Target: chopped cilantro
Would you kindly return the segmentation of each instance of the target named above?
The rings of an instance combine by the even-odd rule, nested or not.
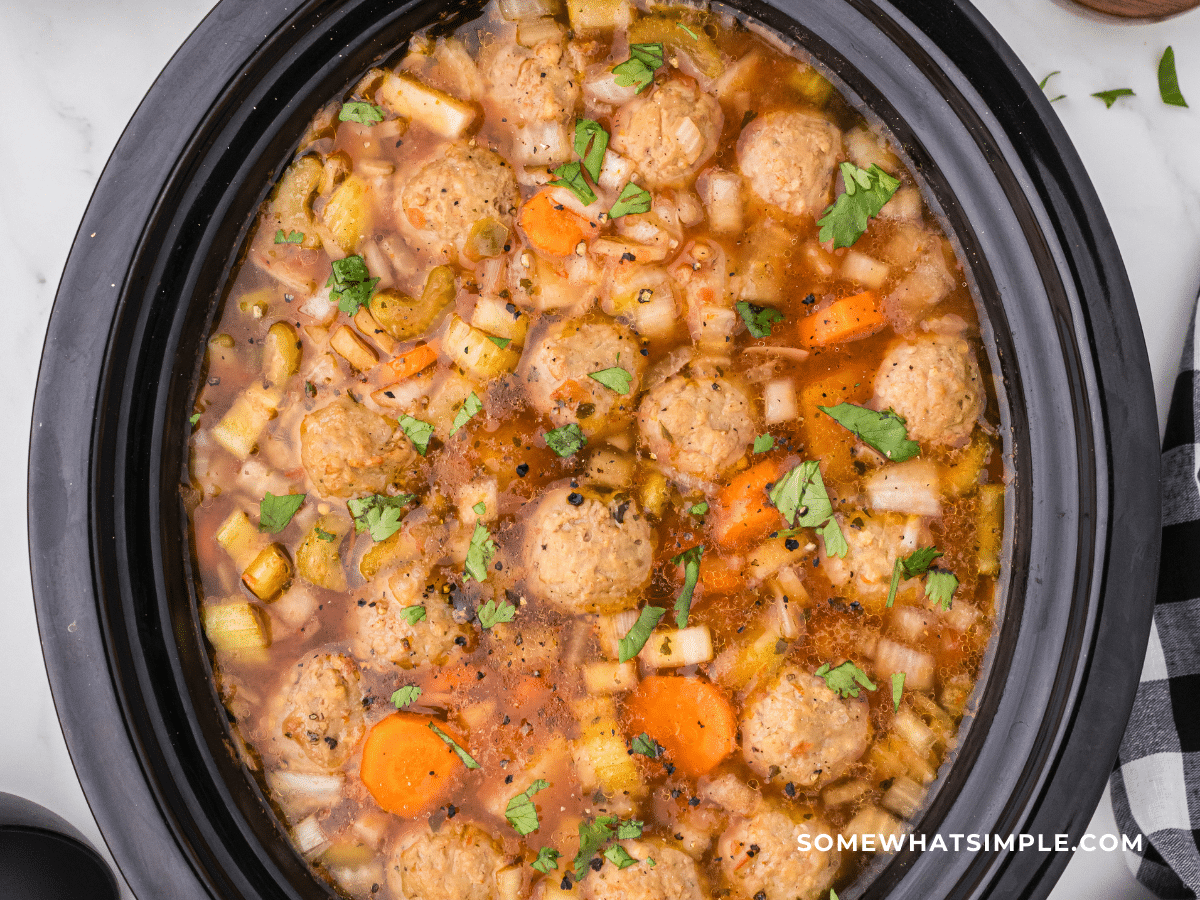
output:
[[[609,134],[598,122],[588,119],[579,119],[576,124],[574,134],[574,151],[582,159],[582,167],[593,181],[598,181],[609,141]]]
[[[652,198],[649,192],[637,185],[630,182],[624,187],[617,200],[611,208],[608,215],[611,220],[630,214],[648,213],[652,207]]]
[[[565,426],[551,431],[545,434],[546,445],[559,456],[564,458],[572,456],[586,445],[587,441],[579,425],[575,423],[571,423]]]
[[[489,629],[498,624],[511,621],[515,618],[516,606],[502,599],[498,604],[493,600],[489,600],[477,610],[477,617],[483,629]]]
[[[925,581],[925,593],[927,598],[936,603],[944,610],[948,610],[951,606],[953,595],[959,585],[958,578],[951,572],[932,570],[927,575]]]
[[[818,406],[819,410],[829,416],[888,459],[895,462],[905,461],[919,454],[921,449],[918,443],[908,438],[905,419],[891,410],[881,412],[844,402],[832,407]]]
[[[414,605],[402,609],[399,616],[410,625],[414,625],[426,619],[427,615],[425,608],[419,605]]]
[[[1175,64],[1175,54],[1172,47],[1168,45],[1161,59],[1158,70],[1158,77],[1161,99],[1165,104],[1183,107],[1187,107],[1188,105],[1179,88]]]
[[[585,207],[596,201],[596,195],[584,176],[581,161],[572,161],[553,170],[556,179],[550,182],[551,185],[564,187],[571,191]]]
[[[274,239],[274,244],[301,244],[305,237],[304,233],[294,230],[289,233],[285,233],[284,229],[277,229]]]
[[[709,512],[709,505],[706,501],[702,501],[690,507],[689,512],[693,515],[702,516]]]
[[[578,827],[579,841],[579,850],[574,859],[574,875],[577,882],[582,881],[589,870],[589,863],[593,856],[614,837],[614,826],[618,820],[611,816],[600,816],[592,822],[580,822]]]
[[[902,580],[920,577],[928,573],[934,560],[942,556],[942,552],[933,547],[919,549],[903,558],[898,557],[895,561],[886,604],[889,609],[893,605],[898,588]]]
[[[466,423],[483,409],[483,405],[473,390],[463,402],[456,415],[453,421],[450,436],[452,436],[460,430]]]
[[[677,23],[677,27],[682,30],[687,34],[694,40],[698,40],[698,36],[690,29],[685,25],[681,23]]]
[[[900,181],[875,165],[866,170],[859,168],[848,162],[842,162],[841,167],[845,188],[844,192],[824,212],[818,223],[821,227],[819,238],[822,242],[832,240],[835,248],[850,247],[866,232],[869,219],[877,215],[899,187]]]
[[[656,759],[661,755],[661,747],[647,733],[643,732],[632,739],[631,744],[631,752]]]
[[[769,337],[772,332],[772,323],[783,320],[784,316],[780,311],[768,306],[759,306],[743,301],[736,302],[736,308],[746,325],[751,335],[756,338],[762,338]]]
[[[704,548],[700,546],[695,546],[671,558],[671,562],[676,565],[683,564],[685,572],[684,584],[675,605],[676,626],[680,629],[686,628],[692,599],[698,579],[701,556]]]
[[[1056,75],[1061,74],[1060,70],[1056,70],[1049,73],[1040,81],[1038,87],[1044,92],[1050,79]],[[1049,99],[1051,103],[1052,103],[1065,98],[1066,94],[1060,94]]]
[[[550,847],[542,847],[538,852],[537,858],[530,864],[536,871],[543,873],[547,873],[558,868],[558,861],[561,855],[559,851]]]
[[[471,537],[468,549],[464,572],[466,578],[482,582],[487,579],[488,566],[495,554],[497,548],[487,528],[482,523],[477,522]]]
[[[315,536],[320,540],[331,543],[335,542],[338,538],[335,534],[326,531],[318,525],[314,527]]]
[[[631,389],[632,381],[632,376],[626,369],[616,366],[590,373],[589,377],[618,394],[627,395]]]
[[[551,786],[545,779],[536,779],[527,790],[512,797],[507,805],[505,812],[505,817],[517,832],[523,836],[530,834],[537,830],[540,824],[538,819],[536,807],[532,800],[533,795]]]
[[[898,712],[903,690],[905,678],[905,673],[901,672],[891,674],[892,691],[892,695],[894,706],[894,710]]]
[[[844,698],[858,697],[861,687],[872,691],[876,690],[876,685],[869,679],[865,673],[850,661],[846,661],[836,667],[831,668],[828,664],[824,664],[813,673],[824,679],[829,688]]]
[[[486,502],[480,501],[473,506],[472,509],[475,514],[481,516],[487,511]]]
[[[644,825],[641,821],[633,820],[617,824],[616,836],[618,840],[639,839],[642,835]]]
[[[339,310],[349,316],[353,316],[361,306],[367,303],[380,279],[371,277],[365,262],[361,256],[356,255],[332,261],[332,273],[326,285],[332,288],[330,295],[331,300],[337,302]]]
[[[420,455],[425,457],[431,439],[434,433],[433,425],[406,414],[398,420],[401,429],[414,445]]]
[[[758,435],[753,444],[753,454],[759,454],[770,451],[775,445],[775,439],[769,434]]]
[[[658,623],[665,614],[666,610],[658,607],[646,606],[642,610],[638,618],[625,636],[619,639],[618,645],[619,655],[619,661],[623,663],[635,657],[641,650],[650,637]]]
[[[487,335],[488,339],[501,349],[506,349],[511,342],[511,338],[504,338],[491,335]],[[546,850],[550,848],[542,848]]]
[[[834,514],[832,503],[823,482],[818,464],[814,461],[805,461],[792,469],[777,481],[769,493],[770,500],[782,514],[789,525],[818,529],[825,541],[826,553],[830,556],[844,557],[848,549],[844,536]]]
[[[606,849],[603,854],[605,858],[619,869],[624,869],[639,862],[639,861],[628,853],[621,845],[617,844]]]
[[[402,709],[416,701],[422,693],[422,688],[415,685],[406,685],[393,692],[390,699],[396,709]]]
[[[1089,96],[1100,99],[1104,102],[1107,108],[1111,108],[1118,98],[1129,96],[1135,96],[1134,90],[1127,88],[1118,88],[1094,93]]]
[[[638,94],[652,83],[655,71],[664,65],[664,49],[662,43],[647,43],[645,44],[631,44],[630,49],[630,59],[613,68],[616,84],[624,87],[635,86]]]
[[[436,726],[433,722],[429,722],[428,727],[445,743],[449,746],[462,761],[468,769],[477,769],[481,767],[470,755],[470,754],[441,729]]]
[[[339,120],[352,122],[369,126],[383,121],[384,117],[382,110],[378,106],[362,101],[350,101],[343,104],[339,113]]]
[[[189,419],[190,425],[194,426],[198,423],[201,417],[201,413],[197,412],[192,415]]]
[[[396,533],[400,528],[403,517],[402,510],[416,498],[411,494],[402,494],[394,496],[373,494],[360,498],[353,498],[347,501],[348,508],[354,520],[356,533],[369,532],[374,541],[379,542],[386,540]]]
[[[306,494],[291,494],[280,496],[274,495],[268,491],[260,503],[260,518],[259,531],[277,534],[285,529],[306,498]]]

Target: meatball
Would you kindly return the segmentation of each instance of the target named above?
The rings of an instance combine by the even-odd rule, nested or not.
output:
[[[393,849],[387,864],[387,884],[392,896],[398,900],[496,900],[500,895],[496,879],[497,873],[504,865],[501,848],[497,841],[473,824],[452,824],[447,822],[435,833],[426,826],[415,836],[402,837]]]
[[[605,500],[565,487],[546,492],[526,521],[525,548],[528,587],[533,593],[573,613],[604,612],[629,607],[628,599],[645,585],[650,577],[655,548],[654,530],[631,501]]]
[[[917,340],[893,345],[882,362],[874,382],[875,406],[880,409],[891,409],[906,419],[909,437],[917,442],[958,446],[966,443],[984,409],[985,399],[979,366],[971,346],[965,338],[948,335],[931,335]]]
[[[589,436],[604,428],[610,418],[632,410],[632,398],[637,394],[645,363],[635,338],[627,328],[613,323],[579,324],[570,320],[551,325],[525,352],[518,371],[531,402],[536,409],[548,415],[557,428],[576,421]],[[589,375],[620,367],[631,377],[628,391],[621,393]]]
[[[582,95],[580,84],[564,57],[561,41],[547,40],[530,49],[517,44],[505,44],[490,61],[487,71],[492,96],[500,108],[502,116],[515,125],[558,122],[563,123],[572,118]]]
[[[426,592],[427,571],[420,567],[395,572],[388,581],[390,597],[384,594],[371,602],[362,597],[353,608],[356,624],[354,654],[361,660],[382,666],[394,664],[404,668],[411,668],[429,663],[442,666],[460,646],[464,646],[473,637],[469,626],[456,622],[451,608],[438,591]],[[417,619],[418,613],[404,611],[420,606],[425,614]]]
[[[302,464],[318,492],[324,496],[345,498],[364,493],[385,493],[389,487],[400,484],[417,458],[416,450],[394,421],[365,408],[347,397],[342,397],[322,408],[306,415],[300,426]]]
[[[639,862],[622,869],[607,863],[582,883],[584,900],[701,900],[708,895],[696,862],[684,852],[676,847],[661,843],[626,840],[619,843],[627,853]],[[641,861],[651,857],[656,864],[652,867]]]
[[[753,192],[762,200],[777,207],[789,215],[798,217],[820,213],[828,203],[836,166],[841,150],[841,132],[818,115],[799,111],[776,111],[755,119],[742,132],[737,149],[739,167]]]
[[[718,841],[717,854],[724,877],[734,896],[748,900],[755,897],[765,900],[816,900],[824,895],[833,883],[840,860],[837,850],[819,850],[811,844],[820,834],[833,835],[829,827],[819,819],[810,817],[801,823],[783,811],[768,806],[748,818],[735,817]],[[800,850],[799,840],[808,836],[810,850]]]
[[[794,667],[784,669],[770,687],[746,705],[741,720],[743,756],[749,767],[763,777],[769,777],[776,766],[782,778],[803,787],[814,787],[835,779],[865,752],[870,738],[869,713],[866,698],[844,700],[832,691],[822,679]]]
[[[284,737],[296,742],[311,761],[326,769],[339,768],[354,752],[365,735],[360,674],[355,662],[344,655],[335,653],[317,653],[296,664],[293,680],[287,690],[283,706],[282,729]]]
[[[415,231],[417,237],[425,240],[434,253],[453,259],[461,252],[475,224],[490,217],[511,228],[513,213],[520,202],[515,173],[500,156],[489,150],[460,141],[447,146],[402,187],[398,196],[398,217],[402,227]]]
[[[864,510],[842,516],[842,530],[849,548],[845,558],[822,556],[820,566],[832,584],[839,589],[850,584],[861,598],[881,601],[887,595],[895,562],[898,557],[906,556],[922,546],[929,546],[934,543],[932,535],[919,518],[908,518],[895,514],[873,514]],[[919,583],[915,582],[903,582],[902,589],[914,589]]]
[[[670,377],[649,391],[641,404],[638,415],[640,434],[652,454],[681,473],[711,481],[742,457],[756,435],[750,400],[740,388],[720,377],[699,379],[681,374]]]
[[[614,117],[611,144],[613,150],[630,158],[650,188],[672,186],[694,174],[715,152],[724,121],[718,100],[703,91],[691,79],[676,79],[665,83],[645,95],[640,95],[620,108]]]

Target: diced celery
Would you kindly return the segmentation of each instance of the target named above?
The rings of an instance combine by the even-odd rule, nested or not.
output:
[[[368,345],[364,339],[348,326],[340,326],[330,339],[330,347],[360,372],[369,371],[378,361],[378,354]]]
[[[471,105],[426,85],[410,75],[389,73],[383,80],[376,93],[377,100],[396,114],[420,123],[445,138],[456,139],[462,136],[475,120],[477,110]]]
[[[300,246],[306,249],[320,248],[321,243],[313,228],[312,201],[322,177],[322,164],[316,156],[309,155],[296,160],[285,172],[272,200],[271,211],[277,217],[278,227],[288,234],[299,232],[305,235]]]
[[[265,338],[263,356],[263,375],[272,386],[281,386],[300,369],[302,345],[296,329],[288,322],[280,321],[272,325]]]
[[[351,174],[333,192],[321,213],[321,219],[342,255],[352,254],[369,226],[371,209],[369,188],[366,180]]]
[[[215,441],[239,459],[245,460],[252,452],[267,423],[275,416],[282,396],[276,387],[266,388],[256,384],[248,387],[238,396],[229,410],[212,430],[212,435]]]
[[[985,484],[979,488],[976,524],[976,540],[978,547],[979,571],[980,575],[994,575],[998,573],[1004,525],[1003,520],[1004,484]]]
[[[261,549],[263,538],[244,511],[239,509],[231,513],[216,532],[216,541],[229,554],[239,572],[244,569],[255,559]]]
[[[261,600],[268,601],[274,598],[286,587],[292,576],[292,564],[282,546],[273,543],[262,550],[242,573],[242,581],[251,592]]]
[[[515,369],[520,357],[514,350],[500,347],[489,339],[487,334],[469,325],[456,315],[452,315],[447,328],[443,345],[445,353],[469,376],[473,376],[485,382]]]
[[[269,634],[260,614],[248,600],[235,599],[220,603],[205,605],[202,612],[203,628],[208,639],[218,651],[259,650],[267,648],[270,644]]]
[[[627,0],[568,0],[568,13],[571,27],[577,31],[598,30],[608,30],[629,26],[633,19],[632,4]]]
[[[347,581],[340,554],[342,539],[351,529],[350,521],[340,516],[324,515],[316,522],[296,552],[296,571],[300,578],[320,587],[336,591],[346,591]]]

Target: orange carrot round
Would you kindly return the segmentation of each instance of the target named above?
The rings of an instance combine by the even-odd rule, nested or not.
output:
[[[715,534],[723,545],[737,545],[747,543],[785,524],[783,517],[770,501],[766,488],[782,474],[780,462],[772,459],[760,462],[731,479],[719,492],[713,513]]]
[[[635,735],[644,732],[662,746],[669,759],[688,776],[698,777],[711,771],[735,749],[737,724],[731,706],[720,688],[698,677],[672,676],[649,676],[642,681],[627,702],[630,732]]]
[[[563,257],[573,254],[580,242],[596,233],[595,225],[554,199],[552,191],[543,190],[522,205],[518,217],[518,223],[528,242],[537,250],[547,255]]]
[[[817,347],[864,338],[881,330],[888,323],[882,312],[879,299],[873,291],[864,291],[857,294],[838,299],[826,307],[810,314],[798,322],[797,329],[801,344],[806,347]]]
[[[429,726],[430,718],[402,713],[395,713],[380,721],[372,728],[365,743],[360,771],[362,781],[381,808],[398,815],[413,816],[427,809],[442,796],[454,775],[463,765],[454,752]],[[464,742],[442,724],[441,729],[462,746]]]

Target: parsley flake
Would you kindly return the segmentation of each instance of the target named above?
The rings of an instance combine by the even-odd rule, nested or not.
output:
[[[347,121],[369,126],[383,121],[384,117],[381,108],[370,103],[362,101],[350,101],[343,104],[339,113],[339,121]]]
[[[860,689],[865,688],[871,691],[876,691],[876,685],[869,679],[865,673],[850,661],[846,661],[836,667],[831,668],[828,664],[824,664],[816,670],[815,675],[824,679],[829,688],[844,698],[850,698],[859,696]]]
[[[198,423],[201,417],[201,413],[196,412],[189,419],[190,425],[194,426]]]
[[[299,231],[294,230],[287,234],[283,229],[277,229],[274,239],[274,244],[301,244],[305,237],[304,233]]]
[[[759,454],[770,451],[775,445],[775,439],[769,434],[758,435],[753,444],[753,454]]]
[[[693,515],[702,516],[709,512],[709,505],[706,501],[702,501],[690,507],[689,512]]]
[[[647,733],[643,732],[632,739],[631,744],[631,752],[649,757],[656,760],[661,755],[662,749]]]
[[[456,415],[453,421],[451,430],[449,434],[452,436],[460,430],[466,423],[483,409],[482,403],[474,391],[472,391],[463,402]]]
[[[886,605],[889,609],[893,605],[901,580],[906,580],[927,575],[934,561],[944,554],[934,547],[920,548],[904,558],[899,557],[895,560]]]
[[[589,373],[588,377],[598,382],[618,394],[623,395],[629,395],[632,383],[632,375],[625,369],[617,366]]]
[[[905,678],[905,673],[901,672],[891,674],[892,695],[894,706],[894,711],[898,712],[903,690]]]
[[[550,181],[550,185],[565,187],[575,195],[584,206],[589,206],[598,199],[584,176],[581,161],[572,161],[553,170],[555,180]]]
[[[953,595],[959,586],[958,578],[951,572],[933,570],[928,573],[925,582],[925,593],[927,598],[940,605],[943,610],[947,610],[951,607]]]
[[[832,418],[864,442],[893,462],[902,462],[920,454],[920,444],[908,438],[905,419],[891,410],[881,412],[844,402],[832,407],[818,406],[819,410]]]
[[[353,316],[361,306],[367,303],[380,279],[371,277],[365,261],[361,256],[356,255],[332,261],[332,272],[326,286],[331,287],[330,299],[338,303],[339,310],[349,316]]]
[[[431,439],[434,433],[433,425],[406,414],[398,420],[401,429],[414,445],[420,455],[425,457]]]
[[[1038,84],[1039,89],[1045,91],[1046,88],[1050,79],[1056,75],[1062,74],[1060,70],[1056,70],[1047,74]],[[1065,98],[1066,94],[1060,94],[1049,99],[1051,103],[1052,103]]]
[[[291,494],[280,496],[274,495],[268,491],[260,503],[260,518],[259,531],[276,534],[284,530],[305,500],[307,494]]]
[[[538,830],[540,826],[535,805],[532,800],[533,795],[551,786],[545,779],[536,779],[527,790],[512,797],[508,803],[505,812],[506,819],[520,835],[526,836]]]
[[[472,507],[473,512],[477,515],[482,516],[486,511],[486,502],[480,501]]]
[[[1100,99],[1104,102],[1107,108],[1111,108],[1118,98],[1129,96],[1135,96],[1134,90],[1127,88],[1118,88],[1094,93],[1089,96]]]
[[[495,554],[497,548],[487,528],[478,521],[470,539],[464,571],[464,576],[468,579],[473,579],[479,582],[485,581],[488,573],[488,566]]]
[[[462,761],[468,769],[479,769],[480,765],[471,757],[469,753],[456,742],[447,734],[431,721],[428,726],[441,740],[449,746]]]
[[[579,850],[574,859],[574,874],[576,882],[582,881],[586,876],[589,869],[589,863],[593,856],[612,839],[615,833],[613,826],[617,824],[617,818],[610,816],[602,816],[591,822],[580,822],[578,827],[579,841]]]
[[[1175,64],[1175,54],[1172,47],[1168,45],[1161,59],[1158,70],[1158,77],[1161,99],[1165,104],[1183,107],[1187,107],[1188,105],[1179,88]]]
[[[760,306],[743,301],[738,301],[735,306],[753,337],[758,338],[770,337],[772,330],[772,323],[783,320],[784,316],[780,311],[768,306]]]
[[[683,564],[685,573],[684,584],[674,607],[677,628],[682,629],[686,627],[690,611],[691,602],[698,579],[701,556],[704,548],[700,546],[695,546],[671,558],[671,562],[676,565]]]
[[[598,181],[609,142],[609,134],[598,122],[588,119],[579,119],[576,124],[574,134],[574,151],[582,159],[582,167],[593,181]]]
[[[347,506],[354,520],[356,533],[369,532],[374,541],[380,542],[388,539],[400,529],[403,517],[403,508],[415,500],[415,495],[403,494],[392,496],[372,494],[361,498],[353,498],[347,501]]]
[[[337,536],[333,533],[326,531],[318,525],[314,527],[315,536],[320,540],[330,543],[337,541]]]
[[[625,636],[619,639],[618,645],[619,655],[619,662],[623,663],[637,656],[651,636],[657,624],[665,614],[666,610],[658,607],[646,606],[642,610],[638,618]]]
[[[638,863],[639,861],[628,853],[620,844],[607,848],[603,854],[605,858],[619,869],[624,869],[629,867]]]
[[[503,599],[498,604],[493,600],[489,600],[477,610],[477,617],[483,629],[489,629],[498,624],[512,621],[515,617],[517,607]]]
[[[558,861],[561,855],[559,851],[550,847],[542,847],[538,852],[537,858],[531,863],[531,867],[537,871],[543,873],[547,873],[558,868]]]
[[[416,685],[406,685],[393,692],[390,699],[396,709],[402,709],[416,701],[422,695],[422,688]]]
[[[900,184],[899,180],[874,164],[865,170],[844,161],[841,165],[845,190],[823,214],[818,223],[821,227],[818,239],[823,242],[833,240],[835,249],[852,246],[867,230],[869,219],[877,215],[895,193]]]
[[[617,200],[611,208],[608,215],[611,220],[630,214],[640,214],[649,212],[652,207],[652,198],[650,193],[643,188],[630,182],[623,189]]]
[[[843,558],[848,551],[845,538],[834,515],[832,503],[823,482],[818,464],[814,461],[805,461],[792,469],[777,481],[769,493],[769,498],[790,525],[818,529],[824,541],[827,555]]]
[[[420,605],[415,605],[404,608],[400,612],[400,617],[410,625],[414,625],[426,619],[427,615],[425,608]]]
[[[618,840],[638,839],[642,836],[644,825],[641,821],[634,820],[630,820],[624,823],[618,822],[616,832],[616,836]]]
[[[630,59],[613,68],[616,84],[623,87],[634,86],[638,94],[652,83],[656,71],[664,65],[664,49],[662,43],[646,43],[644,44],[631,44],[630,49]]]
[[[512,338],[504,338],[491,335],[487,335],[488,339],[501,349],[506,349],[511,342]],[[548,849],[547,847],[542,849]]]
[[[579,425],[575,423],[571,423],[565,426],[548,432],[544,435],[547,446],[559,456],[565,458],[572,456],[586,445],[587,441]]]

